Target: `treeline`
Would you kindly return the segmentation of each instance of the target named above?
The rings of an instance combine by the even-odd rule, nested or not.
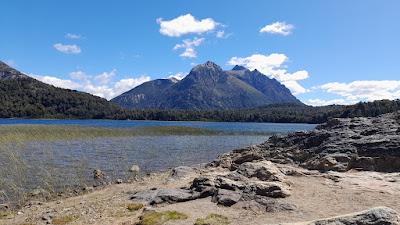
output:
[[[322,123],[326,121],[330,118],[340,117],[341,118],[347,118],[363,116],[366,117],[374,117],[382,114],[400,110],[400,100],[391,101],[387,100],[382,100],[378,101],[362,103],[346,106],[336,105],[316,107],[304,105],[292,104],[271,105],[254,109],[213,111],[193,111],[171,110],[147,110],[143,111],[139,110],[128,112],[127,117],[134,120],[162,120],[203,121],[216,121],[239,122],[265,122],[288,123]]]
[[[400,100],[391,101],[385,100],[363,103],[347,106],[341,106],[337,105],[317,107],[295,104],[270,105],[253,109],[233,110],[194,111],[182,110],[126,110],[104,99],[85,93],[69,90],[57,88],[43,83],[31,78],[19,79],[2,80],[0,83],[0,118],[50,118],[73,119],[113,119],[122,120],[126,119],[137,120],[196,121],[218,121],[241,122],[316,123],[321,123],[330,118],[339,117],[375,116],[390,112],[400,110]]]

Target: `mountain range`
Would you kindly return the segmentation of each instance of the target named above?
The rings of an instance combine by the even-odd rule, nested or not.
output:
[[[290,90],[276,80],[268,78],[267,76],[256,70],[251,71],[241,66],[235,66],[232,70],[224,71],[215,63],[209,61],[194,67],[186,77],[181,80],[173,79],[158,79],[144,83],[114,98],[111,101],[125,108],[132,109],[171,109],[194,110],[216,110],[252,108],[272,104],[302,104],[298,99],[291,94]]]

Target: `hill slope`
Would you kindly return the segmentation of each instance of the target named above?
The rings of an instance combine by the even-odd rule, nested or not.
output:
[[[9,117],[25,117],[36,118],[41,117],[54,118],[110,118],[116,114],[120,114],[124,111],[114,104],[109,102],[105,99],[88,94],[76,91],[59,88],[44,83],[30,77],[12,68],[0,61],[0,118]]]
[[[207,62],[193,68],[189,74],[182,81],[173,81],[161,83],[157,80],[145,83],[111,100],[121,106],[130,109],[174,109],[197,110],[226,109],[235,109],[250,108],[269,104],[288,103],[301,104],[301,102],[294,97],[287,88],[274,79],[270,79],[256,70],[252,71],[236,66],[232,71],[223,71],[219,66],[212,62]]]

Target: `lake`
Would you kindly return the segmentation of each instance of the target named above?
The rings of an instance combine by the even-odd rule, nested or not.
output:
[[[209,162],[215,159],[218,155],[234,149],[261,143],[267,140],[272,134],[311,130],[316,125],[304,124],[248,123],[212,122],[143,121],[84,120],[41,120],[19,119],[0,119],[0,127],[3,132],[16,128],[33,127],[40,126],[34,132],[59,127],[64,127],[61,134],[67,135],[68,132],[76,132],[76,127],[86,128],[115,129],[139,129],[145,127],[156,129],[162,129],[159,127],[187,127],[210,131],[217,131],[217,133],[180,134],[168,133],[153,135],[143,133],[131,136],[106,136],[87,138],[88,137],[63,139],[33,139],[29,137],[34,135],[33,131],[16,133],[26,138],[15,143],[2,144],[0,148],[0,165],[4,168],[0,172],[0,203],[19,200],[28,193],[37,189],[48,190],[55,193],[64,191],[71,188],[84,185],[90,185],[94,182],[92,173],[93,169],[100,169],[108,176],[110,181],[114,181],[119,178],[128,179],[131,175],[128,169],[133,165],[139,165],[143,173],[157,171],[183,165],[191,165]],[[70,131],[67,127],[75,128]],[[14,188],[9,188],[11,183]]]

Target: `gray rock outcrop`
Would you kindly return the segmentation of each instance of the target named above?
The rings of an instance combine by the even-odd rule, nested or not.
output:
[[[259,145],[233,151],[222,155],[210,165],[215,166],[219,166],[233,170],[238,169],[243,163],[250,162],[257,160],[269,160],[276,163],[288,163],[297,164],[308,169],[323,171],[346,171],[353,169],[387,172],[400,172],[400,117],[399,112],[387,114],[373,118],[365,118],[333,119],[324,124],[317,126],[315,130],[308,132],[297,132],[282,136],[273,136],[266,142]]]

